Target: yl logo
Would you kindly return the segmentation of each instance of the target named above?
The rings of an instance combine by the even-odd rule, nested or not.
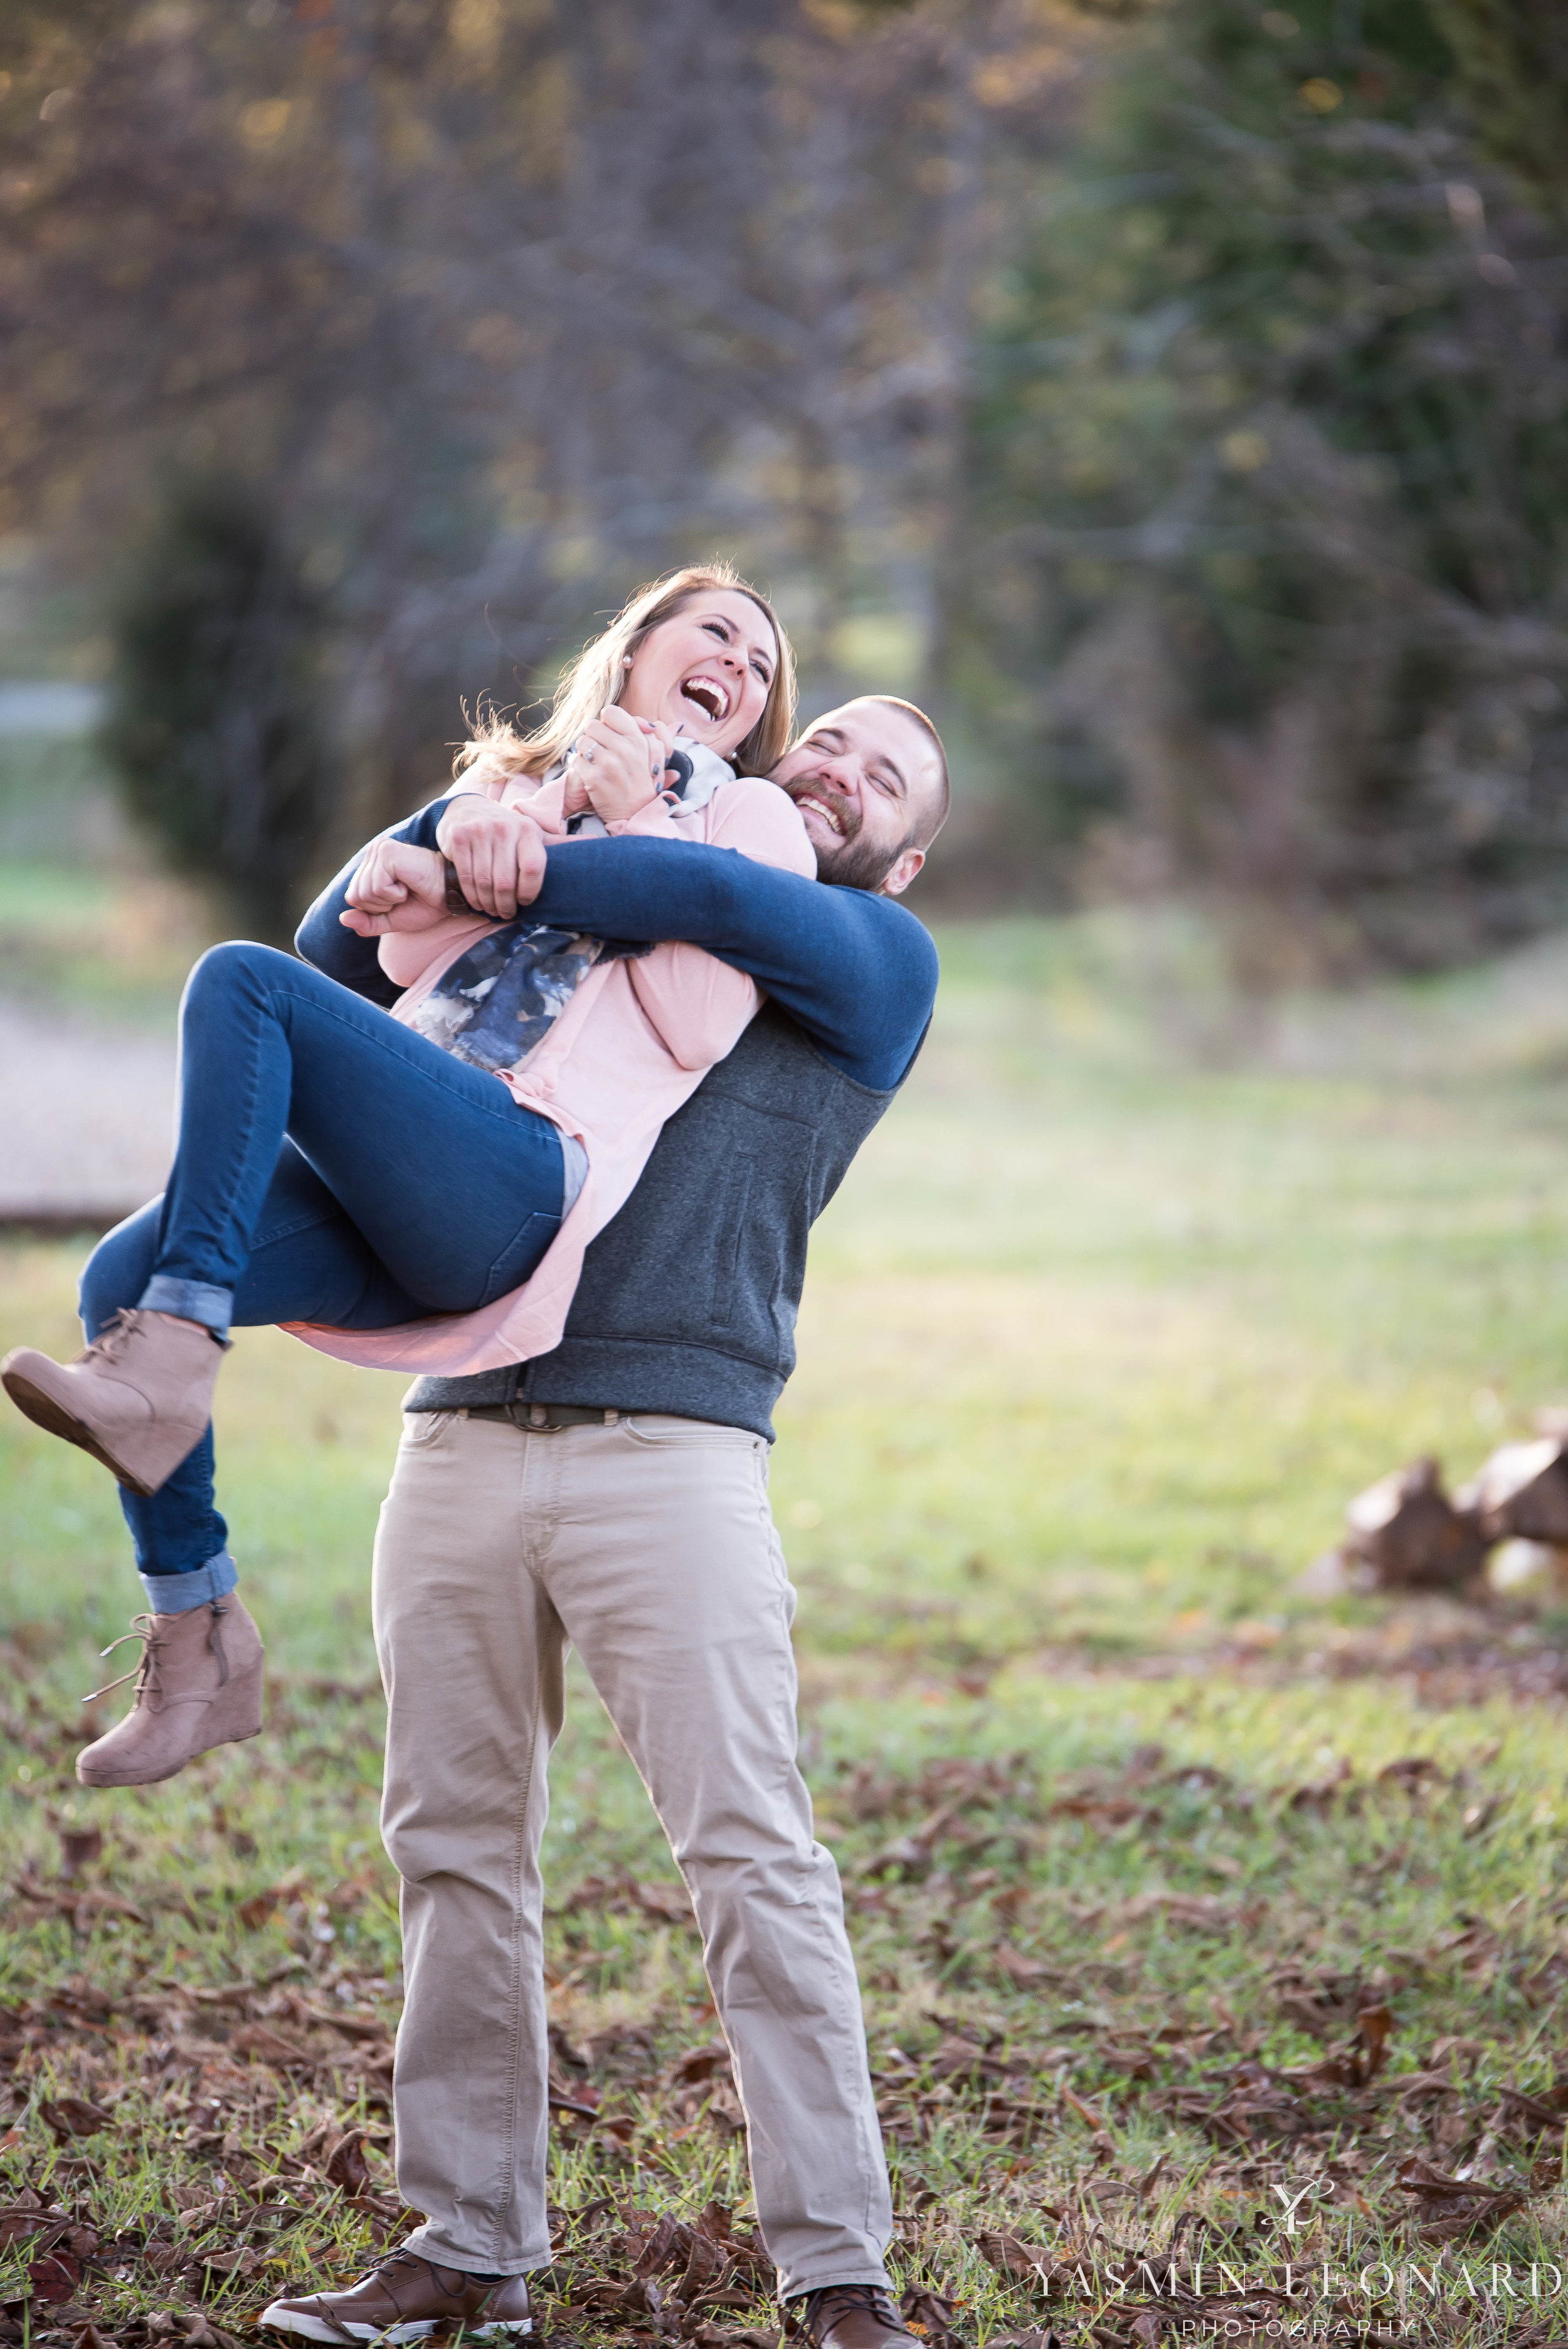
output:
[[[1270,2189],[1281,2202],[1284,2209],[1284,2228],[1286,2234],[1294,2236],[1297,2232],[1296,2213],[1304,2200],[1316,2190],[1316,2181],[1310,2181],[1292,2198],[1284,2188],[1275,2185]]]

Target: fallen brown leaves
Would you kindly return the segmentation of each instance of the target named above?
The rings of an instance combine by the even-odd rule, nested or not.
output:
[[[626,1874],[610,1878],[591,1876],[582,1881],[565,1899],[552,1906],[552,1914],[565,1919],[592,1912],[638,1916],[653,1923],[691,1927],[695,1922],[690,1899],[682,1884],[640,1881]]]
[[[346,2106],[387,2107],[394,2016],[368,2003],[380,1985],[338,1980],[337,2003],[306,1996],[287,1979],[211,1988],[170,1982],[114,1993],[81,1975],[37,1999],[0,2009],[0,2053],[8,2066],[10,2097],[25,2119],[5,2140],[34,2177],[0,2211],[0,2249],[26,2251],[24,2296],[0,2307],[0,2341],[21,2338],[14,2328],[30,2321],[33,2340],[75,2340],[82,2325],[99,2324],[105,2299],[124,2302],[111,2278],[177,2302],[145,2320],[127,2317],[97,2333],[98,2349],[146,2349],[162,2340],[219,2349],[232,2342],[201,2304],[254,2274],[295,2230],[303,2243],[319,2240],[323,2218],[351,2209],[372,2248],[406,2226],[407,2215],[366,2158],[373,2131],[363,2122],[335,2117]],[[108,2175],[128,2132],[177,2154],[183,2176],[171,2176],[149,2222],[119,2227],[106,2220]],[[295,2143],[302,2095],[327,2115]],[[211,2183],[193,2188],[183,2181],[192,2168]],[[60,2151],[44,2162],[45,2132]]]
[[[842,1806],[860,1822],[945,1806],[951,1813],[977,1804],[1029,1806],[1035,1800],[1037,1775],[1033,1756],[1021,1753],[986,1759],[955,1756],[934,1757],[913,1776],[899,1776],[867,1760],[847,1768],[832,1796],[835,1806]]]
[[[981,2231],[975,2239],[975,2247],[986,2261],[1007,2278],[1041,2292],[1047,2297],[1064,2292],[1068,2279],[1042,2246],[1029,2245],[1012,2233]]]
[[[956,2303],[943,2294],[927,2287],[914,2286],[902,2295],[901,2309],[910,2329],[934,2349],[960,2349],[960,2336],[954,2329],[958,2310]]]
[[[1416,2155],[1401,2163],[1396,2174],[1396,2184],[1411,2198],[1420,2218],[1419,2235],[1428,2243],[1486,2238],[1505,2220],[1524,2207],[1530,2194],[1527,2187],[1494,2187],[1473,2176],[1464,2179],[1445,2175]]]
[[[596,2333],[607,2323],[698,2343],[701,2349],[720,2349],[720,2344],[745,2344],[745,2349],[776,2349],[779,2332],[734,2323],[771,2297],[773,2266],[755,2230],[737,2231],[731,2209],[711,2200],[694,2224],[604,2199],[583,2211],[560,2214],[552,2281],[559,2323],[576,2332],[584,2325]]]
[[[1413,1754],[1361,1775],[1324,1754],[1295,1783],[1256,1785],[1156,1744],[1048,1775],[1030,1756],[937,1757],[904,1777],[874,1762],[840,1772],[822,1805],[846,1838],[847,1901],[870,1960],[875,2092],[900,2175],[900,2278],[911,2327],[934,2349],[983,2336],[998,2349],[1142,2349],[1203,2325],[1242,2340],[1279,2317],[1276,2186],[1310,2187],[1316,2250],[1333,2256],[1351,2228],[1438,2254],[1473,2240],[1506,2255],[1511,2220],[1532,2228],[1568,2143],[1568,2089],[1553,2072],[1553,2010],[1568,1991],[1568,1906],[1488,1892],[1500,1790],[1483,1772]],[[58,2349],[143,2349],[166,2341],[214,2349],[284,2281],[335,2281],[407,2225],[387,2167],[394,2000],[332,1941],[369,1878],[318,1894],[301,1869],[222,1906],[199,1883],[104,1885],[104,1855],[60,1829],[60,1876],[16,1878],[16,1914],[41,1951],[90,1939],[99,1954],[180,1919],[266,1932],[250,1978],[181,1984],[167,1956],[114,1992],[88,1971],[0,2013],[0,2080],[9,2068],[14,2160],[34,2192],[0,2211],[0,2245],[26,2282],[34,2341]],[[756,2234],[715,2194],[738,2191],[741,2116],[727,2050],[703,2000],[688,1899],[651,1856],[640,1871],[604,1861],[550,1909],[551,2101],[572,2210],[554,2211],[550,2337],[577,2344],[692,2342],[700,2349],[779,2349],[771,2269]],[[105,2180],[115,2139],[149,2126],[171,2152],[167,2207],[134,2228],[110,2227]],[[1408,1899],[1395,1947],[1371,1924],[1385,1882],[1422,1883],[1444,1849],[1461,1855],[1462,1896]],[[1328,1867],[1369,1922],[1348,1938],[1315,1908]],[[1500,2052],[1499,2014],[1527,2014],[1528,2068]],[[0,2349],[17,2343],[21,2284],[0,2317]],[[111,2317],[134,2296],[154,2317]],[[1208,2234],[1180,2230],[1200,2201]]]
[[[1026,2147],[1050,2120],[1053,2101],[1041,2094],[1040,2062],[1030,2050],[1009,2050],[998,2035],[986,2042],[965,2031],[950,2031],[923,2062],[918,2064],[897,2049],[889,2048],[872,2071],[884,2134],[893,2142],[916,2143],[962,2108],[989,2141]]]
[[[41,2098],[36,2108],[46,2124],[61,2141],[90,2136],[112,2125],[113,2116],[103,2107],[79,2096],[65,2095],[57,2099]]]
[[[9,2056],[14,2077],[26,2080],[65,2048],[77,2075],[119,2080],[125,2074],[124,2048],[139,2044],[151,2068],[169,2081],[234,2093],[266,2084],[274,2072],[323,2083],[337,2093],[362,2086],[384,2095],[389,2085],[395,2015],[343,2002],[337,2009],[309,1999],[286,1981],[296,1969],[286,1966],[281,1982],[242,1982],[216,1990],[178,1984],[112,1997],[83,1977],[41,1999],[0,2010],[0,2045]],[[61,2137],[86,2137],[113,2123],[113,2108],[85,2095],[68,2094],[44,2100],[38,2107],[48,2125]]]
[[[99,2238],[93,2227],[77,2224],[59,2205],[45,2206],[37,2194],[26,2189],[21,2199],[0,2210],[0,2244],[25,2244],[28,2254],[26,2275],[32,2297],[47,2307],[69,2302],[81,2282],[85,2266],[99,2250]]]

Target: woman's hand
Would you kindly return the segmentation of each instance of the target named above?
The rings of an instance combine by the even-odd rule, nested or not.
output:
[[[500,919],[510,919],[536,897],[545,874],[545,839],[541,828],[527,814],[482,797],[466,794],[454,799],[442,816],[437,833],[438,850],[453,864],[463,896],[471,907]]]
[[[382,840],[371,844],[345,893],[348,909],[339,916],[343,925],[367,937],[428,929],[447,916],[444,862],[438,853],[392,840]]]
[[[567,763],[564,812],[569,817],[590,805],[606,823],[625,820],[651,802],[660,790],[666,750],[664,736],[669,731],[613,706],[582,730]]]

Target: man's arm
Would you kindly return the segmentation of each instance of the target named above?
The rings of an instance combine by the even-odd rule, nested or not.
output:
[[[904,1077],[929,1023],[937,977],[936,950],[922,924],[892,899],[830,886],[761,864],[733,850],[696,843],[624,838],[574,842],[548,851],[545,879],[528,912],[537,920],[615,940],[679,939],[699,946],[754,978],[847,1075],[876,1090],[890,1089]],[[357,856],[315,901],[295,936],[303,957],[354,990],[385,1005],[397,998],[376,957],[376,940],[360,938],[337,923]],[[431,847],[446,799],[423,810],[391,836]]]
[[[551,925],[619,939],[645,936],[687,941],[751,975],[810,1035],[828,1058],[858,1081],[882,1091],[903,1081],[929,1023],[939,968],[934,942],[915,917],[886,897],[822,885],[719,846],[624,838],[575,842],[547,852],[545,880],[528,911]]]
[[[303,958],[343,986],[386,1008],[396,1002],[402,990],[380,968],[377,937],[364,937],[341,924],[339,917],[346,905],[346,892],[366,852],[362,848],[349,861],[307,910],[295,933],[294,947]],[[431,803],[385,836],[434,850],[436,831],[450,795]]]

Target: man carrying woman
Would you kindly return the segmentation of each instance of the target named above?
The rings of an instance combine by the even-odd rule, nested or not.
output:
[[[382,1830],[403,1880],[406,1998],[394,2086],[399,2189],[426,2222],[358,2283],[274,2302],[267,2321],[296,2337],[330,2342],[444,2323],[500,2335],[531,2322],[527,2273],[547,2267],[548,2044],[539,1857],[549,1749],[562,1723],[564,1646],[577,1649],[652,1797],[694,1899],[708,1976],[744,2109],[759,2227],[804,2341],[831,2349],[892,2349],[907,2335],[888,2292],[889,2189],[835,1866],[815,1839],[797,1760],[791,1593],[765,1499],[771,1409],[790,1371],[809,1229],[910,1071],[929,1016],[936,968],[926,932],[892,900],[917,871],[947,805],[940,746],[917,711],[869,698],[824,716],[773,771],[804,814],[826,888],[717,854],[628,840],[549,850],[537,895],[530,849],[479,801],[438,802],[405,830],[450,849],[469,898],[504,913],[517,885],[552,924],[621,936],[648,913],[758,977],[771,999],[663,1133],[626,1206],[590,1247],[562,1342],[547,1356],[470,1378],[418,1381],[377,1542],[374,1619],[390,1712]],[[338,924],[342,884],[306,917],[300,947],[348,986],[377,987],[375,958]]]
[[[356,2285],[274,2302],[266,2321],[312,2341],[411,2340],[450,2323],[488,2337],[531,2329],[527,2274],[546,2265],[547,2047],[538,1858],[566,1642],[574,1641],[649,1789],[695,1901],[709,1978],[745,2107],[759,2223],[797,2324],[823,2349],[880,2349],[906,2333],[887,2294],[888,2189],[835,1868],[811,1834],[810,1802],[795,1763],[792,1595],[765,1498],[770,1408],[790,1370],[807,1231],[912,1065],[930,1012],[935,961],[924,932],[894,905],[946,812],[946,772],[934,731],[909,705],[870,697],[830,714],[771,770],[831,887],[711,845],[634,836],[545,844],[528,812],[493,795],[449,797],[400,828],[397,844],[449,861],[466,904],[503,923],[519,908],[562,936],[678,938],[764,986],[771,1000],[664,1125],[627,1203],[589,1242],[558,1341],[523,1359],[422,1377],[407,1400],[407,1428],[377,1540],[374,1613],[390,1712],[383,1834],[403,1879],[407,1998],[395,2079],[399,2187],[426,2223]],[[344,874],[301,927],[305,957],[372,1005],[397,994],[375,947],[387,875]]]

